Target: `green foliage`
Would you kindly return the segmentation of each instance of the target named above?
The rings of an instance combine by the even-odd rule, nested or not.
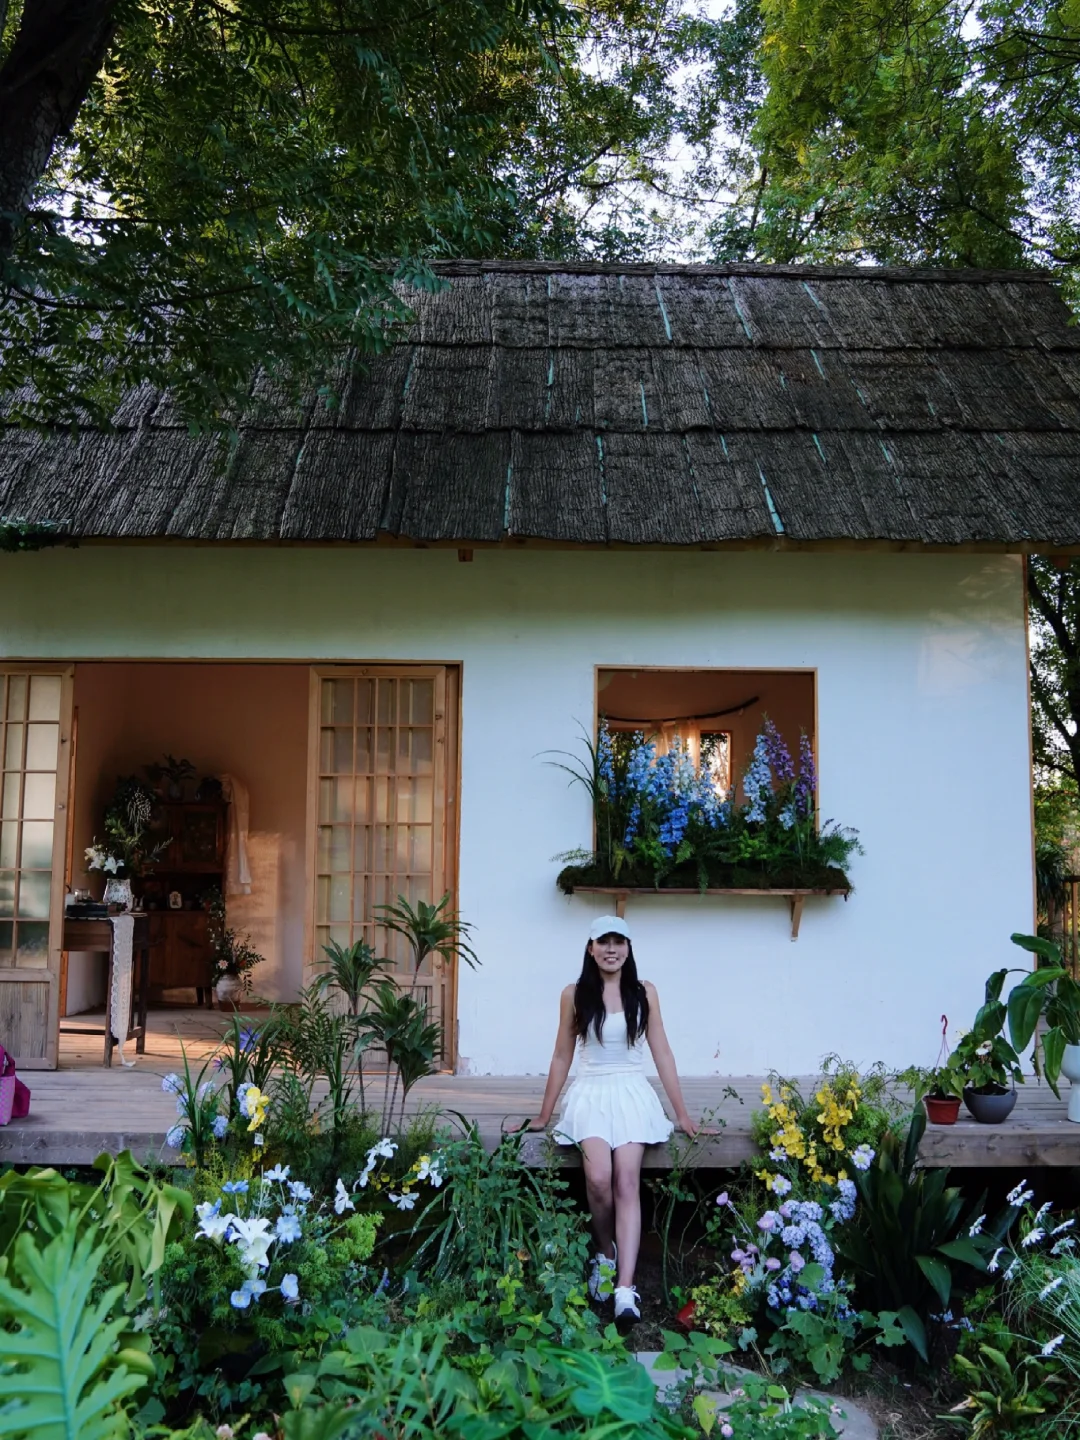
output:
[[[208,936],[212,949],[211,976],[213,984],[227,975],[239,978],[245,993],[251,990],[251,970],[266,958],[251,945],[249,936],[241,937],[236,930],[228,926],[225,899],[219,892],[215,892],[209,906]]]
[[[32,1232],[44,1242],[58,1236],[73,1225],[79,1238],[90,1232],[102,1239],[105,1259],[98,1258],[99,1283],[123,1288],[129,1311],[142,1304],[164,1260],[165,1249],[170,1239],[192,1215],[192,1198],[186,1190],[151,1177],[126,1150],[117,1156],[101,1155],[93,1164],[103,1177],[97,1184],[66,1179],[54,1169],[32,1169],[22,1174],[11,1169],[0,1177],[0,1265],[11,1258],[18,1236]]]
[[[1042,937],[1013,934],[1013,942],[1038,957],[1040,967],[1026,974],[1010,993],[1007,1004],[1010,1038],[1015,1049],[1021,1051],[1034,1039],[1033,1063],[1037,1074],[1042,1073],[1055,1094],[1059,1094],[1057,1082],[1066,1045],[1080,1044],[1080,985],[1063,966],[1060,948]],[[1039,1027],[1040,1020],[1045,1020],[1045,1026]]]
[[[928,1121],[921,1107],[912,1112],[904,1139],[891,1128],[882,1136],[874,1163],[854,1177],[859,1197],[858,1224],[837,1233],[836,1248],[852,1276],[861,1302],[872,1310],[894,1312],[911,1346],[925,1362],[928,1358],[927,1323],[931,1314],[948,1309],[956,1272],[967,1275],[985,1270],[989,1253],[1001,1240],[1016,1211],[1011,1209],[992,1226],[976,1226],[976,1209],[963,1221],[964,1200],[959,1189],[947,1186],[947,1170],[920,1168],[917,1153]]]
[[[365,941],[361,940],[346,948],[333,940],[323,948],[327,961],[327,968],[316,978],[313,988],[320,993],[336,990],[343,998],[353,1018],[359,1017],[364,992],[376,973],[392,964],[391,960],[377,956],[373,947]]]
[[[376,907],[380,925],[404,938],[411,954],[413,975],[411,989],[415,990],[421,968],[428,958],[436,956],[449,965],[463,960],[471,969],[480,964],[468,941],[472,926],[450,908],[450,895],[448,891],[434,904],[419,900],[414,908],[404,896],[399,895],[395,903]]]
[[[984,1003],[977,1012],[971,1029],[963,1035],[948,1057],[947,1066],[960,1076],[964,1086],[980,1092],[993,1093],[1009,1089],[1011,1085],[1024,1082],[1018,1052],[1005,1038],[1002,1032],[1009,1013],[1007,1005],[1000,998],[1008,971],[1003,969],[991,974],[986,983]]]
[[[23,1231],[0,1268],[0,1436],[37,1440],[106,1440],[126,1434],[127,1422],[118,1402],[145,1384],[148,1366],[143,1353],[117,1347],[128,1320],[115,1314],[124,1290],[122,1284],[100,1288],[100,1276],[108,1250],[95,1226],[83,1227],[80,1216],[72,1214],[54,1237]]]
[[[62,544],[74,544],[67,538],[64,525],[49,521],[32,521],[0,516],[0,552],[14,553],[36,551]]]

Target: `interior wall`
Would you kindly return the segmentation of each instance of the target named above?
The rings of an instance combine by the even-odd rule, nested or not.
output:
[[[166,753],[191,759],[199,775],[230,773],[246,784],[250,797],[249,851],[253,882],[251,895],[227,898],[228,924],[249,936],[266,959],[253,976],[258,992],[273,998],[293,999],[301,982],[305,892],[306,770],[309,670],[305,665],[93,662],[76,665],[74,699],[78,719],[73,832],[73,886],[101,894],[102,876],[85,871],[84,850],[102,830],[102,817],[119,775],[136,773]],[[104,1002],[105,956],[72,953],[69,957],[66,1013],[73,1014]]]

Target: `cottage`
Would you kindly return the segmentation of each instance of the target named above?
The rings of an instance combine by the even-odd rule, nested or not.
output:
[[[324,942],[371,936],[378,903],[451,894],[472,924],[479,968],[425,973],[421,981],[446,1024],[446,1065],[466,1074],[536,1075],[549,1061],[557,988],[575,973],[592,913],[625,902],[643,972],[659,983],[682,1070],[697,1075],[810,1070],[831,1050],[860,1062],[932,1060],[939,1016],[967,1017],[988,969],[1016,960],[1009,932],[1032,927],[1033,883],[1024,555],[1080,549],[1080,338],[1052,284],[1037,274],[763,267],[612,266],[529,262],[448,264],[444,292],[419,298],[413,333],[345,386],[340,409],[288,404],[260,379],[227,456],[214,438],[191,438],[165,396],[133,394],[110,434],[47,437],[7,430],[0,452],[0,516],[79,543],[0,556],[0,723],[4,760],[0,861],[0,1036],[26,1067],[55,1065],[59,1018],[103,999],[102,957],[64,950],[64,891],[90,885],[83,861],[116,778],[170,752],[247,790],[249,879],[229,899],[229,921],[265,954],[259,989],[287,999],[313,974]],[[560,894],[557,853],[591,844],[589,798],[548,762],[594,731],[601,713],[621,724],[681,732],[725,779],[742,770],[766,714],[793,747],[805,732],[817,757],[819,811],[859,830],[851,896]],[[204,799],[200,820],[189,788],[171,891],[153,915],[152,981],[194,1001],[200,886],[220,879],[224,806]]]

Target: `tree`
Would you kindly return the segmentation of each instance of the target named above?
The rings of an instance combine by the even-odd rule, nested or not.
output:
[[[705,249],[716,258],[872,260],[884,263],[995,266],[1051,265],[1071,287],[1080,266],[1080,0],[986,0],[977,8],[958,0],[738,0],[719,50],[742,51],[741,69],[714,77],[726,130],[739,141],[728,202],[706,227]]]
[[[464,0],[26,0],[0,0],[0,334],[10,415],[23,422],[108,421],[121,393],[143,383],[169,389],[182,414],[195,424],[220,423],[242,406],[260,364],[291,388],[340,390],[342,354],[383,349],[408,315],[409,288],[437,285],[426,261],[444,256],[643,255],[668,231],[655,205],[672,136],[690,121],[671,79],[701,40],[674,0]]]
[[[1063,783],[1075,797],[1080,781],[1080,561],[1032,557],[1029,562],[1028,585],[1031,614],[1031,675],[1033,710],[1033,748],[1035,764],[1045,782],[1059,786]]]

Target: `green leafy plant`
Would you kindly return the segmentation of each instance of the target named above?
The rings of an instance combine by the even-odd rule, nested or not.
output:
[[[239,979],[245,993],[250,992],[252,981],[250,972],[265,959],[250,943],[250,936],[241,938],[237,931],[227,925],[226,903],[219,890],[210,894],[208,909],[208,937],[212,948],[211,977],[213,985],[226,976],[234,976]]]
[[[403,1123],[406,1100],[409,1092],[418,1081],[434,1071],[436,1056],[441,1053],[442,1033],[440,1024],[427,1020],[427,1006],[410,993],[403,993],[388,979],[376,985],[374,1005],[364,1014],[362,1023],[371,1039],[385,1050],[387,1061],[381,1120],[381,1127],[384,1132],[394,1125],[398,1091],[401,1091],[399,1124]]]
[[[1002,1034],[1008,1013],[1006,1004],[1000,998],[1008,971],[1000,970],[992,974],[986,982],[984,1002],[977,1013],[971,1030],[962,1037],[948,1058],[947,1066],[960,1076],[964,1087],[983,1093],[1000,1093],[1023,1081],[1018,1052]]]
[[[0,1267],[0,1435],[36,1440],[111,1440],[124,1434],[128,1425],[119,1405],[122,1399],[139,1389],[157,1372],[144,1351],[117,1347],[129,1320],[116,1312],[125,1289],[120,1283],[100,1289],[98,1282],[109,1250],[96,1227],[82,1228],[79,1216],[71,1215],[58,1233],[46,1240],[36,1232],[23,1232]]]
[[[471,926],[450,909],[450,895],[448,891],[434,906],[421,900],[413,908],[404,896],[399,895],[395,904],[376,907],[381,924],[387,929],[403,936],[411,953],[412,963],[411,993],[415,990],[424,961],[435,954],[448,964],[461,960],[473,969],[480,963],[468,942]]]
[[[360,1016],[365,991],[375,975],[392,964],[389,959],[377,956],[373,946],[361,940],[346,948],[334,940],[323,947],[327,960],[327,968],[315,978],[313,989],[320,994],[336,990],[342,997],[352,1018]]]
[[[950,1067],[947,1063],[932,1068],[908,1067],[896,1075],[897,1083],[912,1090],[917,1103],[927,1097],[936,1099],[961,1098],[965,1087],[964,1075],[960,1069]]]
[[[1009,994],[1007,1005],[1010,1038],[1015,1049],[1022,1052],[1034,1039],[1033,1063],[1036,1073],[1042,1073],[1055,1094],[1059,1096],[1058,1083],[1065,1046],[1080,1044],[1080,986],[1063,964],[1059,946],[1041,937],[1016,933],[1010,938],[1016,945],[1037,956],[1042,965],[1027,973]],[[1040,1019],[1047,1021],[1044,1029],[1039,1029]]]
[[[947,1185],[948,1171],[920,1167],[917,1154],[928,1122],[922,1107],[912,1111],[903,1140],[892,1128],[882,1136],[874,1162],[855,1178],[860,1203],[859,1224],[839,1232],[835,1247],[853,1277],[860,1300],[872,1310],[894,1312],[910,1344],[925,1362],[929,1356],[927,1325],[931,1312],[947,1310],[954,1285],[954,1267],[968,1273],[985,1271],[988,1256],[1003,1237],[1017,1210],[1011,1207],[991,1226],[973,1209],[966,1220],[961,1218],[965,1207],[961,1190]]]

